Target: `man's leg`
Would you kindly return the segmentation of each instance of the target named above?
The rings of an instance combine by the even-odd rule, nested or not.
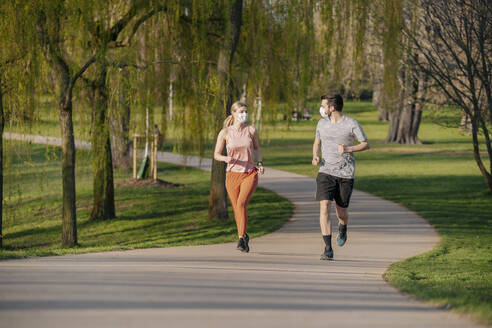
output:
[[[344,208],[337,205],[336,206],[336,210],[338,221],[338,230],[337,243],[339,246],[343,246],[346,243],[347,239],[347,233],[348,213],[348,208]]]
[[[353,179],[340,179],[338,183],[338,190],[335,197],[336,203],[336,210],[338,221],[338,229],[337,244],[342,247],[347,241],[347,225],[349,217],[348,212],[348,208],[353,188]]]
[[[329,213],[330,205],[331,205],[329,200],[321,200],[320,203],[320,224],[322,235],[331,235],[331,226],[330,222]]]
[[[345,225],[348,223],[349,216],[348,215],[348,208],[344,208],[337,205],[336,206],[336,212],[339,223]]]
[[[333,260],[333,252],[331,244],[331,223],[329,215],[330,206],[331,204],[329,200],[320,200],[320,225],[323,238],[325,245],[324,253],[320,256],[322,260]]]

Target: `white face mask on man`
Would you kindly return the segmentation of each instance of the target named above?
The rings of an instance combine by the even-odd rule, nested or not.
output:
[[[238,114],[238,121],[241,123],[245,123],[248,119],[248,114],[247,112],[243,112]]]
[[[322,106],[320,108],[320,113],[323,118],[325,118],[329,116],[329,114],[326,114],[325,108]]]

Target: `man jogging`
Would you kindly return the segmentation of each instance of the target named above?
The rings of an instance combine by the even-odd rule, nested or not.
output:
[[[343,98],[338,94],[326,94],[321,97],[321,105],[320,112],[322,116],[317,125],[315,140],[313,146],[313,155],[312,164],[321,166],[316,180],[317,184],[316,200],[320,202],[320,225],[325,247],[321,260],[333,260],[333,251],[331,243],[331,224],[329,216],[329,211],[332,201],[335,200],[338,220],[338,228],[337,245],[342,246],[347,242],[348,208],[354,182],[355,160],[353,152],[362,151],[369,149],[369,145],[366,135],[357,121],[342,114],[343,104]],[[321,147],[322,153],[321,164],[318,155]],[[354,146],[354,136],[360,143]]]

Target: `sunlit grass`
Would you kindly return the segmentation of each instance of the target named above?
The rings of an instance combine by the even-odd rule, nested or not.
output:
[[[115,187],[115,197],[117,218],[105,221],[90,221],[89,217],[92,201],[92,179],[89,153],[82,151],[77,152],[77,217],[79,246],[70,248],[60,248],[61,234],[61,178],[58,149],[39,145],[29,145],[25,143],[14,143],[9,146],[12,159],[5,176],[6,194],[3,225],[4,239],[4,248],[0,252],[0,258],[6,258],[77,253],[112,250],[185,245],[196,245],[229,242],[237,240],[237,234],[231,211],[227,222],[207,220],[210,173],[168,164],[159,164],[159,173],[166,180],[182,186],[174,188],[140,187]],[[281,227],[291,216],[292,206],[286,199],[259,187],[254,194],[248,207],[249,213],[248,232],[253,238],[273,231]],[[127,179],[131,176],[131,172],[116,170],[116,182]]]

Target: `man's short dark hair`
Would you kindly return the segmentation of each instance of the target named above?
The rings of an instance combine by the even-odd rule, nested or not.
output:
[[[327,99],[329,107],[334,106],[335,110],[341,112],[342,112],[343,106],[343,99],[341,95],[339,94],[335,94],[331,93],[333,94],[325,94],[321,96],[321,100],[326,99]]]

